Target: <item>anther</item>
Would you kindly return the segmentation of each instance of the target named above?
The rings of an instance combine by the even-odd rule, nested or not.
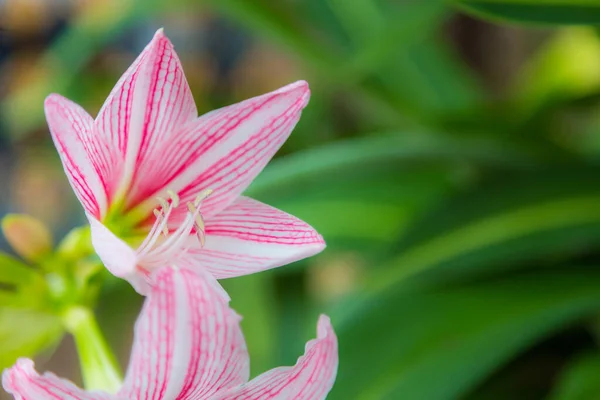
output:
[[[161,197],[157,197],[157,200],[160,204],[162,208],[163,212],[166,212],[169,207],[169,203],[163,198]]]
[[[167,194],[169,194],[171,201],[172,206],[176,208],[177,207],[178,207],[180,200],[179,196],[173,191],[171,190],[167,190]]]
[[[198,207],[204,199],[205,200],[211,193],[212,195],[213,190],[211,189],[206,189],[200,193],[195,199],[194,202],[194,206]]]
[[[196,233],[196,235],[201,245],[201,247],[204,247],[205,243],[205,234],[204,230],[197,230]]]
[[[189,212],[193,215],[195,215],[195,226],[196,226],[198,230],[200,230],[204,231],[205,226],[204,221],[202,216],[199,212],[197,213],[198,209],[195,205],[190,202],[190,203],[187,204]]]

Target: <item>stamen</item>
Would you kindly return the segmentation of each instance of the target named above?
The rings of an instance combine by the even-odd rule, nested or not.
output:
[[[180,198],[179,197],[176,193],[171,190],[167,190],[167,194],[169,194],[171,201],[172,206],[174,207],[178,207],[180,202]]]
[[[159,225],[160,224],[162,227],[162,231],[165,236],[168,234],[168,230],[166,227],[166,225],[162,224],[163,219],[164,215],[161,210],[155,209],[154,210],[154,214]]]
[[[166,212],[169,207],[169,204],[165,199],[161,197],[157,197],[156,199],[160,204],[163,212]]]
[[[203,230],[197,230],[196,233],[196,235],[201,245],[201,247],[204,247],[206,238],[205,231]]]
[[[201,203],[214,191],[211,189],[205,189],[196,197],[193,203],[188,203],[188,209],[194,218],[194,226],[196,229],[196,235],[202,247],[204,247],[206,238],[205,231],[205,223],[202,214],[200,213],[200,209]]]
[[[205,225],[203,217],[199,211],[199,207],[190,202],[186,205],[188,205],[188,209],[191,214],[194,218],[194,225],[196,229],[196,235],[202,247],[204,247],[205,241]]]
[[[160,204],[160,207],[154,210],[156,220],[150,232],[142,244],[137,251],[138,257],[143,258],[143,264],[147,267],[158,266],[170,260],[187,251],[192,244],[187,239],[194,228],[196,235],[202,247],[205,245],[205,223],[200,210],[201,203],[212,193],[212,190],[208,189],[201,192],[193,201],[187,203],[188,212],[183,221],[175,231],[170,232],[168,228],[168,220],[173,210],[179,206],[180,202],[180,198],[174,191],[167,190],[170,201],[158,196],[157,200]],[[165,237],[165,241],[159,241],[162,232]]]
[[[194,206],[197,207],[201,204],[202,201],[212,194],[213,190],[211,189],[205,189],[195,198],[194,202]]]

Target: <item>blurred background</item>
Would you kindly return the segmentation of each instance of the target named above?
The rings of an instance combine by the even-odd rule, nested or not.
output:
[[[29,213],[49,224],[58,239],[85,220],[66,180],[43,117],[43,98],[52,91],[66,95],[95,115],[115,82],[161,26],[175,45],[201,113],[273,90],[301,78],[311,83],[312,98],[291,138],[246,193],[306,220],[324,235],[329,248],[309,260],[257,275],[222,281],[241,316],[252,359],[252,376],[276,366],[293,364],[314,332],[319,312],[330,314],[340,340],[340,370],[330,399],[523,399],[600,399],[600,40],[600,8],[596,0],[287,0],[274,2],[267,0],[0,0],[0,184],[0,211]],[[36,366],[82,383],[72,339],[31,328],[27,318],[0,306],[0,368],[11,364],[16,356],[40,353]],[[127,284],[113,280],[104,288],[98,309],[101,327],[126,367],[133,323],[142,301]]]

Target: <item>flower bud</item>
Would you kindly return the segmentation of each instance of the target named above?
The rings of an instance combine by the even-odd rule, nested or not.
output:
[[[20,214],[8,214],[2,220],[2,229],[5,237],[16,253],[26,260],[36,262],[52,251],[52,236],[48,228],[40,221],[28,215]]]

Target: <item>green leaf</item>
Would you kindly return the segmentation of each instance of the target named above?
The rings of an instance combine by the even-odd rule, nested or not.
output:
[[[53,315],[35,311],[23,309],[17,309],[2,307],[0,310],[0,368],[5,368],[11,365],[20,357],[31,357],[57,344],[62,336],[63,332],[62,324],[59,318]]]
[[[596,269],[573,269],[568,273],[551,272],[516,276],[443,288],[430,287],[419,291],[398,290],[374,297],[348,310],[348,306],[344,307],[345,318],[333,316],[340,343],[340,370],[330,399],[382,399],[429,400],[459,398],[477,385],[493,371],[533,343],[580,318],[600,311],[600,275]]]
[[[223,280],[222,284],[232,299],[231,306],[239,314],[249,318],[243,318],[241,324],[247,344],[251,361],[252,377],[271,368],[275,365],[275,356],[279,350],[279,344],[274,327],[279,326],[277,318],[278,304],[274,291],[273,272],[268,271],[260,274],[254,274],[233,279]]]
[[[319,183],[328,185],[341,179],[351,183],[357,173],[380,172],[382,167],[389,170],[391,164],[408,165],[412,162],[422,162],[451,161],[472,162],[478,164],[520,169],[537,165],[543,160],[547,160],[549,156],[541,149],[524,144],[483,137],[456,137],[425,132],[396,132],[392,134],[375,134],[362,138],[346,140],[300,152],[274,160],[257,178],[246,192],[249,196],[258,197],[291,191],[295,195],[305,192],[305,188],[298,184]]]
[[[369,284],[370,289],[381,290],[390,287],[417,273],[429,272],[426,276],[446,277],[448,273],[454,274],[463,270],[471,271],[477,269],[483,272],[497,266],[506,268],[536,257],[560,256],[600,243],[600,190],[595,182],[598,173],[597,169],[570,170],[565,168],[538,173],[510,175],[499,181],[492,181],[471,192],[456,197],[414,222],[396,248],[395,257],[388,266],[375,272]],[[441,271],[448,272],[440,276]]]
[[[387,93],[391,100],[401,108],[420,114],[425,121],[429,121],[432,117],[432,113],[436,115],[470,111],[483,102],[483,89],[478,86],[468,70],[456,56],[443,45],[434,40],[429,39],[407,44],[401,51],[394,52],[392,58],[387,63],[380,65],[375,76],[373,85],[379,85],[380,92]]]
[[[324,73],[335,64],[337,58],[332,53],[333,49],[328,47],[324,42],[312,37],[306,30],[306,26],[287,8],[278,3],[263,1],[225,0],[209,0],[207,3],[226,16],[235,20],[251,29],[258,34],[279,44],[291,49],[302,58]]]
[[[29,307],[36,308],[40,303],[45,303],[46,287],[43,277],[36,268],[32,267],[9,255],[4,253],[0,253],[0,307]],[[41,304],[43,308],[47,304]]]
[[[23,285],[31,282],[38,276],[33,268],[25,264],[19,260],[5,253],[0,253],[0,283],[16,285]]]
[[[531,57],[527,61],[516,77],[512,90],[513,101],[518,105],[519,113],[530,114],[548,103],[552,104],[561,99],[570,99],[592,95],[600,89],[600,73],[597,67],[600,63],[600,38],[594,30],[577,27],[572,28],[561,29],[541,46],[539,50]]]
[[[594,0],[461,0],[456,2],[466,11],[482,17],[494,20],[507,21],[523,23],[554,24],[569,25],[600,25],[600,5]]]
[[[342,66],[346,72],[341,75],[346,79],[358,80],[371,72],[376,72],[399,52],[404,52],[408,45],[418,43],[435,32],[435,27],[442,22],[446,9],[444,2],[439,0],[406,2],[400,5],[388,4],[377,4],[373,1],[346,2],[341,0],[329,0],[329,3],[345,26],[349,34],[362,38],[362,46],[348,63]],[[359,23],[365,25],[360,29],[356,29]]]
[[[500,165],[510,168],[517,168],[532,164],[538,156],[497,141],[458,139],[448,137],[424,134],[412,135],[371,137],[346,141],[298,153],[273,161],[245,193],[273,205],[306,220],[325,236],[330,247],[342,246],[351,249],[359,248],[364,251],[375,251],[389,245],[413,217],[428,205],[444,196],[450,188],[467,183],[470,178],[468,172],[464,175],[465,163]]]
[[[559,377],[557,386],[549,400],[586,400],[600,398],[600,353],[582,355],[569,364]]]
[[[362,47],[372,45],[373,41],[379,39],[383,29],[385,28],[386,22],[384,14],[375,0],[358,0],[351,2],[340,0],[328,0],[326,2],[344,27],[350,37]]]

